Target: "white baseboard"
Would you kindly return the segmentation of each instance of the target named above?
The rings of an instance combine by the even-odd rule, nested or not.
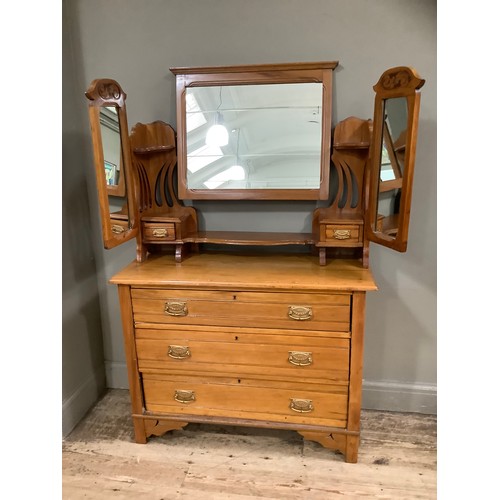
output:
[[[103,393],[106,387],[104,369],[101,369],[96,372],[85,381],[67,398],[62,402],[62,434],[63,438],[69,434]]]
[[[416,384],[385,381],[363,381],[362,402],[362,408],[380,410],[432,414],[437,414],[437,389],[435,385],[429,384]],[[125,363],[113,362],[106,362],[106,377],[108,388],[124,389],[128,389],[128,383],[127,368]]]

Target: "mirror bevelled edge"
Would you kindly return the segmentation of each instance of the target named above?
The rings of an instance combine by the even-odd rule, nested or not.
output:
[[[103,241],[105,249],[110,249],[138,236],[138,217],[134,178],[132,174],[132,168],[125,100],[126,94],[118,83],[112,79],[94,79],[85,93],[88,101],[89,118],[93,145],[94,163],[99,203]],[[124,230],[116,231],[111,219],[108,191],[104,167],[104,154],[100,118],[100,110],[105,107],[113,107],[117,109],[121,149],[122,165],[125,181],[126,202],[124,206],[128,212],[128,222]]]
[[[404,253],[407,249],[413,178],[416,151],[420,101],[420,90],[425,82],[412,67],[400,66],[386,70],[373,88],[376,93],[375,99],[373,123],[373,134],[370,155],[368,208],[365,221],[365,235],[368,240]],[[389,99],[401,98],[405,98],[407,103],[407,126],[405,151],[397,227],[396,236],[384,234],[380,229],[380,221],[377,212],[380,186],[384,182],[380,180],[381,158],[383,143],[385,116],[385,102]]]

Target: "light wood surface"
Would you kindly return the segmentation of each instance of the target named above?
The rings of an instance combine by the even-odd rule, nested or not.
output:
[[[353,499],[429,500],[436,498],[436,417],[432,415],[404,414],[363,410],[361,414],[362,437],[357,465],[345,464],[342,457],[293,431],[199,424],[190,424],[161,437],[153,437],[146,447],[134,443],[132,422],[129,415],[129,393],[125,390],[112,390],[107,393],[63,443],[62,460],[62,496],[63,500],[156,499],[174,500],[178,499],[209,500],[262,498],[275,500],[334,499],[338,498]],[[150,425],[154,428],[157,421],[152,420]]]
[[[264,288],[269,291],[276,290],[303,291],[340,291],[345,290],[371,291],[377,288],[370,270],[363,268],[360,263],[351,259],[338,259],[330,261],[326,266],[320,266],[316,257],[304,255],[277,255],[259,256],[239,254],[235,255],[219,253],[203,253],[190,255],[180,266],[168,255],[151,256],[146,263],[133,262],[110,279],[110,283],[116,284],[121,283],[135,286],[144,285],[180,287],[195,283],[198,288],[219,289],[227,288],[232,289],[236,287],[246,290]],[[288,275],[285,283],[283,273]]]
[[[338,260],[322,267],[312,256],[272,255],[247,256],[220,254],[195,254],[178,265],[163,255],[140,264],[134,262],[112,279],[119,287],[136,441],[143,444],[151,436],[177,428],[187,422],[228,423],[236,425],[292,429],[334,451],[340,451],[348,462],[356,462],[358,452],[365,292],[375,287],[371,274],[360,262]],[[153,425],[150,419],[159,421]]]

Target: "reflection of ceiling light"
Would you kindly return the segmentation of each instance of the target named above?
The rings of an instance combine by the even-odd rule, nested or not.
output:
[[[222,116],[219,111],[217,113],[216,120],[214,125],[210,127],[207,133],[205,141],[207,145],[212,146],[227,146],[229,138],[228,132],[226,128],[223,124]]]

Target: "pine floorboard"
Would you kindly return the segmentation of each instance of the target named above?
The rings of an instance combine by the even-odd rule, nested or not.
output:
[[[361,419],[362,433],[358,464],[346,464],[342,455],[338,455],[314,442],[306,441],[297,432],[280,430],[198,424],[190,424],[181,430],[170,432],[161,437],[151,437],[146,445],[134,443],[128,390],[109,390],[73,431],[63,442],[62,459],[62,499],[68,500],[146,499],[150,500],[193,499],[208,500],[231,499],[240,500],[257,498],[286,500],[291,499],[436,499],[436,416],[363,410]]]

